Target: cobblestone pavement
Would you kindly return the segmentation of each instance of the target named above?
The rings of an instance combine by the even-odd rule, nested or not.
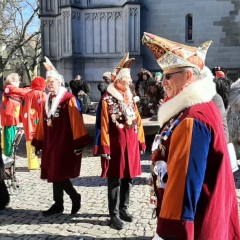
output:
[[[151,218],[152,212],[149,206],[149,189],[146,179],[149,175],[149,170],[148,153],[142,159],[142,175],[134,180],[134,185],[132,192],[130,206],[130,211],[135,217],[134,223],[127,223],[125,229],[118,231],[109,227],[109,221],[107,207],[107,194],[106,179],[99,178],[100,172],[100,161],[98,157],[91,157],[92,148],[85,151],[82,163],[81,177],[72,181],[78,192],[82,194],[82,207],[78,215],[73,216],[69,215],[71,207],[70,199],[65,194],[65,209],[63,214],[56,215],[49,217],[43,217],[39,211],[45,210],[53,203],[52,196],[52,185],[39,179],[40,170],[28,171],[26,158],[24,138],[18,150],[18,156],[16,160],[17,166],[17,177],[21,180],[22,192],[17,196],[12,195],[10,204],[6,210],[0,212],[0,240],[25,239],[35,240],[40,239],[83,239],[87,240],[92,239],[109,239],[122,240],[120,239],[132,240],[136,239],[141,240],[150,240],[154,236],[156,224],[156,220]],[[240,171],[235,174],[238,199],[240,199]]]

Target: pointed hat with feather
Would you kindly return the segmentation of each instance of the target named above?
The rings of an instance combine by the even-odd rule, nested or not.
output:
[[[59,73],[55,67],[53,65],[49,59],[45,56],[44,59],[45,57],[45,62],[43,64],[47,72],[46,73],[46,78],[49,77],[55,78],[55,79],[59,81],[63,84],[64,84],[64,80],[62,75],[60,74]]]

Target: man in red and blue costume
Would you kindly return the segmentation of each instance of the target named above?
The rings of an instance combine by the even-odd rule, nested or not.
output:
[[[211,41],[206,42],[198,48],[186,46],[145,32],[142,42],[154,53],[158,63],[163,70],[163,86],[167,96],[164,102],[159,108],[158,119],[160,130],[156,136],[152,148],[152,168],[154,196],[151,198],[157,197],[156,205],[157,219],[157,235],[152,239],[177,240],[235,240],[240,239],[240,235],[238,215],[238,206],[233,175],[232,173],[226,139],[224,133],[222,119],[220,113],[212,99],[216,92],[212,73],[205,65],[205,56]]]

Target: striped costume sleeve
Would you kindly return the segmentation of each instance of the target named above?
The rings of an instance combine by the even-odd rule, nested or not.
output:
[[[190,118],[188,119],[184,119],[176,128],[172,133],[167,164],[168,179],[165,190],[160,213],[157,232],[162,237],[169,237],[183,239],[193,239],[194,233],[194,218],[204,179],[207,162],[208,153],[211,140],[211,135],[209,129],[201,122],[195,119]]]
[[[76,101],[79,112],[82,114],[81,104],[79,100],[76,98]]]
[[[109,129],[109,124],[108,107],[107,103],[103,100],[101,100],[98,105],[98,107],[96,115],[96,125],[95,129],[94,148],[93,155],[108,154],[110,155],[110,148]]]

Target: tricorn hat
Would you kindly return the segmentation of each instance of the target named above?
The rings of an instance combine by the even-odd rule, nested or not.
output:
[[[176,42],[171,41],[155,35],[148,33],[144,32],[143,38],[142,39],[142,43],[146,45],[153,53],[160,67],[164,70],[181,67],[194,67],[200,70],[200,71],[204,68],[205,64],[205,60],[207,51],[212,42],[213,41],[208,41],[199,46],[198,48],[181,44]]]

